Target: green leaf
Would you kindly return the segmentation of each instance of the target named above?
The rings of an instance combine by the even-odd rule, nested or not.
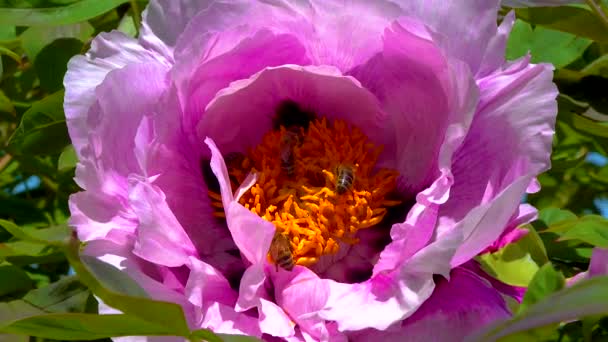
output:
[[[19,268],[12,265],[0,265],[0,297],[19,291],[26,291],[30,289],[33,284],[31,280],[25,272]]]
[[[516,242],[509,244],[501,249],[494,253],[488,253],[480,255],[478,259],[483,269],[489,274],[505,283],[515,286],[527,286],[539,269],[539,265],[545,264],[548,260],[542,242],[533,230],[529,230],[529,233]]]
[[[543,225],[540,229],[545,229],[554,225],[561,222],[568,220],[575,220],[579,218],[573,213],[571,211],[557,208],[547,208],[539,211],[539,216],[537,222],[541,222]]]
[[[223,342],[224,340],[217,335],[211,331],[207,329],[201,329],[193,331],[192,332],[190,336],[191,339],[200,339],[209,342]]]
[[[529,285],[519,309],[519,314],[525,312],[527,308],[551,294],[560,290],[565,286],[565,278],[561,273],[553,269],[552,265],[550,263],[546,263],[537,271]]]
[[[604,55],[594,61],[581,70],[582,73],[586,75],[595,75],[599,76],[608,77],[608,55]]]
[[[33,104],[31,108],[25,112],[19,125],[11,137],[8,143],[9,150],[18,155],[23,154],[32,154],[36,155],[43,154],[58,153],[70,143],[63,111],[63,91],[59,91]]]
[[[530,51],[532,56],[532,62],[536,63],[543,62],[548,62],[554,64],[556,68],[561,68],[571,63],[580,57],[592,41],[571,34],[539,27],[532,28],[529,24],[517,19],[508,40],[506,55],[508,59],[512,60],[523,56]]]
[[[41,229],[27,228],[22,228],[9,221],[0,219],[0,226],[19,239],[35,243],[39,243],[45,245],[52,245],[62,247],[67,243],[71,235],[71,229],[65,225],[52,226],[48,228]]]
[[[0,334],[0,342],[28,342],[30,341],[30,337],[26,335],[14,335],[4,334]]]
[[[22,299],[24,301],[47,312],[52,313],[85,312],[87,301],[91,294],[89,290],[82,285],[75,276],[69,276],[62,279],[45,287],[33,290],[27,293]]]
[[[34,66],[39,77],[41,87],[48,92],[55,92],[63,89],[63,79],[67,69],[67,64],[71,57],[81,52],[83,44],[80,40],[72,38],[61,38],[54,41],[40,50],[38,57],[34,63]]]
[[[69,25],[53,26],[35,26],[27,28],[20,36],[22,46],[31,61],[35,61],[37,55],[43,48],[57,39],[62,38],[73,38],[85,43],[94,34],[94,28],[87,22],[82,22]]]
[[[132,37],[136,37],[137,33],[137,29],[134,23],[134,21],[132,15],[127,13],[122,17],[118,26],[117,29],[118,30]]]
[[[78,160],[76,153],[73,146],[72,145],[68,145],[62,152],[60,156],[59,155],[58,165],[58,169],[59,171],[63,171],[71,169],[76,167]]]
[[[5,25],[29,26],[46,25],[60,25],[78,23],[100,15],[120,5],[128,2],[130,0],[81,0],[81,1],[62,7],[28,9],[6,8],[0,9],[0,21]]]
[[[559,224],[561,229],[567,229],[564,234],[560,237],[559,241],[578,240],[597,247],[608,248],[608,220],[602,216],[596,215],[586,215],[577,220],[572,220],[564,221]]]
[[[68,259],[82,282],[86,285],[106,304],[126,314],[132,315],[173,332],[172,335],[179,336],[189,336],[189,328],[180,305],[172,303],[157,301],[145,298],[130,296],[122,294],[116,291],[124,290],[129,293],[138,293],[142,292],[134,282],[125,279],[126,274],[110,265],[102,266],[98,260],[93,261],[94,258],[83,256],[86,266],[78,256],[79,244],[77,240],[73,239],[65,250]],[[114,279],[121,283],[108,285],[109,279]],[[99,281],[96,277],[102,277],[104,281]],[[172,317],[168,321],[167,317]]]
[[[530,340],[528,330],[539,328],[565,321],[579,319],[583,317],[608,314],[608,277],[596,277],[587,279],[546,297],[537,303],[531,306],[523,313],[505,322],[496,323],[470,337],[465,341],[494,341],[506,337],[510,341],[525,341]]]
[[[516,17],[525,21],[531,24],[543,26],[547,28],[561,31],[600,42],[608,43],[608,30],[598,18],[590,11],[584,8],[567,6],[559,7],[546,7],[526,8],[516,9]]]
[[[252,336],[238,335],[218,334],[215,335],[222,339],[221,340],[221,341],[228,342],[261,342],[261,340],[256,338]]]
[[[100,284],[105,288],[116,293],[124,294],[125,295],[144,298],[148,297],[147,293],[131,278],[124,272],[111,265],[101,261],[94,257],[83,255],[80,258],[82,262]]]
[[[49,314],[33,316],[14,321],[0,329],[3,332],[17,334],[24,334],[34,336],[60,340],[92,340],[110,337],[127,336],[148,336],[152,335],[171,336],[171,332],[161,325],[150,323],[133,316],[121,314],[115,315],[103,315],[79,313],[65,313],[61,314]],[[170,315],[165,318],[171,320]]]

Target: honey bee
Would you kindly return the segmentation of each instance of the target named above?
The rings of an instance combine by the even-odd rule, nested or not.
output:
[[[293,258],[291,244],[288,238],[284,235],[278,232],[276,232],[273,238],[269,249],[269,253],[274,263],[275,263],[276,271],[278,271],[279,266],[287,271],[291,271],[295,266]]]
[[[281,161],[281,167],[286,173],[289,178],[293,177],[295,170],[295,166],[294,145],[298,144],[299,138],[298,134],[293,131],[286,131],[283,135],[281,141],[280,155]]]
[[[348,165],[340,164],[336,169],[336,185],[335,189],[336,193],[340,195],[344,193],[351,188],[354,182],[355,178],[355,172],[353,167]]]

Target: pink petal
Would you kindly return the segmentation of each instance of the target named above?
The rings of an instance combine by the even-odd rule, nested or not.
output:
[[[459,247],[451,263],[453,267],[458,266],[474,257],[499,238],[507,225],[512,213],[516,210],[530,180],[531,176],[522,176],[510,185],[502,192],[497,195],[492,202],[481,205],[473,209],[460,221],[451,229],[458,230],[462,230],[464,237],[464,241]]]
[[[403,322],[400,327],[391,328],[389,332],[382,332],[370,330],[354,334],[352,341],[418,341],[422,340],[435,341],[460,341],[473,332],[483,326],[498,320],[510,317],[510,313],[501,295],[483,280],[466,269],[459,268],[452,271],[449,280],[440,280],[431,297],[410,317]]]
[[[447,60],[443,53],[432,39],[433,33],[420,23],[408,18],[404,18],[394,23],[384,33],[384,48],[382,54],[375,57],[365,64],[353,70],[352,74],[377,96],[389,118],[384,129],[394,135],[396,141],[392,140],[392,136],[384,141],[386,148],[383,158],[395,159],[397,169],[401,175],[399,187],[402,193],[415,193],[429,186],[439,175],[438,164],[441,156],[441,167],[449,167],[452,152],[461,142],[471,120],[477,97],[474,81],[466,67],[457,61]],[[441,147],[448,133],[450,127],[450,146]]]
[[[441,214],[458,221],[472,208],[482,203],[486,203],[516,179],[524,175],[534,176],[549,167],[553,130],[557,109],[556,100],[557,90],[552,81],[552,68],[547,65],[528,65],[527,60],[523,59],[511,65],[505,70],[497,72],[479,81],[481,96],[476,115],[467,138],[455,156],[452,169],[455,181],[449,201],[442,208]],[[529,115],[532,111],[536,115]]]
[[[218,91],[229,86],[231,82],[248,78],[267,67],[279,66],[286,64],[293,64],[304,65],[309,64],[309,60],[305,53],[301,44],[294,36],[283,34],[276,34],[266,30],[260,30],[242,38],[234,48],[208,61],[197,65],[181,64],[176,65],[174,72],[175,81],[178,87],[179,95],[184,108],[183,124],[186,129],[200,126],[202,121],[207,117],[206,108]],[[185,63],[191,61],[192,55],[180,56]]]
[[[591,259],[589,267],[589,276],[597,276],[608,275],[608,249],[602,248],[594,248],[593,250]]]
[[[234,200],[231,188],[228,173],[224,161],[220,152],[211,138],[206,138],[205,142],[211,151],[211,167],[220,185],[222,199],[227,221],[228,228],[236,245],[239,249],[242,255],[253,264],[263,263],[266,259],[266,255],[275,232],[275,228],[273,224],[264,220],[250,211]]]
[[[162,57],[141,47],[135,40],[117,31],[102,33],[92,41],[90,50],[85,56],[79,55],[72,58],[68,64],[68,69],[64,79],[65,93],[64,108],[71,139],[78,155],[81,156],[81,151],[87,142],[91,127],[88,121],[89,110],[96,101],[96,87],[102,83],[109,72],[133,63],[147,63],[153,70],[155,65],[168,66],[169,62]],[[143,91],[141,97],[146,95],[148,91]],[[132,83],[123,83],[123,87]],[[137,96],[131,100],[140,100]],[[139,78],[129,78],[134,81]]]
[[[495,252],[509,244],[516,242],[523,237],[527,235],[528,231],[524,229],[518,229],[519,226],[530,222],[537,218],[538,211],[534,207],[528,204],[521,204],[514,218],[512,218],[507,227],[495,242],[483,251],[480,253],[491,253]]]
[[[198,254],[192,243],[169,208],[161,191],[156,187],[144,180],[133,177],[130,180],[130,192],[129,197],[131,206],[139,221],[137,232],[137,239],[133,253],[144,259],[159,265],[175,267],[187,264],[190,256]]]
[[[414,1],[398,0],[397,3],[402,7],[404,14],[417,18],[437,32],[436,38],[442,49],[450,56],[461,60],[467,63],[472,73],[476,74],[479,69],[483,69],[484,52],[496,47],[490,43],[497,34],[496,24],[499,7],[499,0],[472,0],[464,2],[456,0],[438,0]]]
[[[339,331],[358,330],[369,328],[384,330],[393,324],[413,314],[416,310],[431,294],[434,288],[433,274],[440,274],[448,275],[450,270],[449,262],[462,240],[461,232],[454,230],[445,234],[442,239],[432,243],[417,253],[395,270],[382,272],[363,283],[349,284],[338,283],[332,280],[319,280],[329,284],[329,296],[325,307],[318,313],[318,317],[337,322]],[[313,298],[316,294],[312,292],[302,293],[301,296]],[[303,287],[303,291],[307,289],[314,289],[315,287]],[[359,308],[366,308],[362,312]]]
[[[308,110],[315,112],[330,119],[343,119],[363,130],[374,141],[381,141],[383,133],[380,128],[384,115],[378,107],[376,99],[355,80],[351,77],[343,76],[337,69],[328,66],[314,67],[305,67],[293,65],[281,66],[283,67],[268,68],[250,78],[236,82],[219,92],[214,100],[209,104],[203,117],[197,127],[199,137],[211,136],[223,151],[242,151],[259,143],[262,137],[272,126],[272,122],[277,106],[284,100],[292,100]]]

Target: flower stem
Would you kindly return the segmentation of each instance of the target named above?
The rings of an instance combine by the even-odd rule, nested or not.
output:
[[[600,5],[594,0],[584,0],[587,4],[602,23],[608,30],[608,16],[604,11]]]

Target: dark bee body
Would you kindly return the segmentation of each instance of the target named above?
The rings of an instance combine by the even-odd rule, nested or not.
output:
[[[335,190],[337,194],[342,194],[352,187],[355,178],[354,171],[353,167],[345,165],[339,165],[336,170],[336,186]]]
[[[291,272],[295,265],[294,263],[291,246],[289,239],[284,235],[278,232],[276,232],[271,243],[269,251],[271,257],[276,267],[277,272],[279,267]]]
[[[281,139],[280,155],[281,163],[281,167],[288,177],[292,178],[295,173],[295,161],[294,148],[298,143],[299,139],[299,135],[293,131],[286,131],[283,135]]]

